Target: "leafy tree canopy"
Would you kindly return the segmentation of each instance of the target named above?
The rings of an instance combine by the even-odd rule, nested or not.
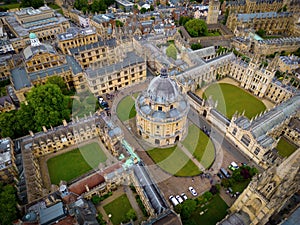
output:
[[[193,43],[195,44],[191,44],[191,49],[193,50],[197,50],[202,48],[202,45],[199,43]]]
[[[116,22],[116,26],[119,27],[123,27],[124,23],[122,21],[118,20],[114,21]]]
[[[184,26],[187,31],[190,35],[191,37],[195,37],[206,36],[208,32],[207,26],[204,20],[198,19],[191,19],[193,20],[189,20]]]
[[[180,25],[184,26],[188,21],[192,19],[191,17],[185,16],[181,16],[179,20],[179,25]]]
[[[15,138],[23,136],[28,133],[29,129],[35,132],[42,130],[42,126],[56,126],[62,123],[63,119],[69,120],[70,114],[70,100],[68,96],[64,96],[59,86],[55,84],[51,84],[53,80],[45,85],[36,87],[31,90],[28,94],[26,99],[28,103],[28,105],[22,104],[20,109],[17,111],[12,111],[0,114],[0,129],[2,137],[8,137]]]
[[[13,186],[11,185],[3,185],[0,181],[0,224],[12,224],[12,221],[16,219],[17,217],[17,209],[16,207],[17,203],[15,194],[15,190]]]
[[[182,205],[181,211],[181,215],[184,220],[188,219],[191,215],[194,210],[195,212],[196,206],[196,201],[191,199],[187,199]]]
[[[43,126],[49,127],[50,125],[55,126],[60,124],[63,119],[69,120],[70,112],[68,108],[69,98],[63,95],[60,89],[57,85],[53,84],[47,84],[35,87],[28,93],[27,100],[29,108],[34,112],[32,117],[35,123],[35,130],[41,130]]]
[[[32,6],[34,8],[38,8],[44,5],[44,0],[22,0],[21,3],[21,5],[19,6],[24,7],[30,7]]]

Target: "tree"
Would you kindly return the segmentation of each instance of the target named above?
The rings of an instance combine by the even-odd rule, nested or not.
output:
[[[114,21],[116,22],[116,26],[119,27],[123,27],[124,25],[124,23],[122,21],[118,20]]]
[[[62,78],[63,77],[57,76],[51,76],[53,77],[49,77],[46,83],[47,84],[54,84],[58,86],[64,95],[68,95],[69,93],[68,87],[67,86]]]
[[[70,115],[70,111],[68,108],[69,98],[63,95],[60,89],[57,85],[53,84],[45,84],[45,85],[34,87],[28,94],[26,99],[28,103],[29,110],[32,110],[33,114],[32,118],[34,122],[34,129],[40,131],[43,125],[47,127],[60,125],[63,119],[69,120]]]
[[[2,185],[4,184],[0,182],[0,224],[12,224],[12,221],[16,219],[17,217],[17,209],[16,207],[17,203],[15,194],[15,190],[13,186],[11,185]]]
[[[199,43],[193,43],[195,44],[191,44],[191,49],[193,50],[197,50],[202,48],[202,45]]]
[[[150,5],[150,11],[154,11],[154,6],[152,5]]]
[[[130,209],[126,214],[126,218],[129,222],[131,220],[135,221],[137,218],[135,211],[132,209]]]
[[[173,58],[175,61],[177,58],[177,50],[174,44],[170,44],[167,48],[166,51],[166,55],[169,57]]]
[[[179,204],[175,206],[174,209],[177,214],[180,214],[182,210],[182,206],[183,205]]]
[[[264,37],[266,35],[266,31],[262,29],[260,29],[256,32],[259,36]]]
[[[44,0],[22,0],[21,3],[21,5],[19,6],[24,7],[29,7],[38,8],[44,5]]]
[[[190,35],[192,37],[198,37],[207,35],[208,32],[207,27],[207,26],[204,20],[198,19],[193,19],[186,22],[186,24],[184,26],[187,31]]]
[[[145,13],[147,12],[147,9],[143,7],[140,9],[140,13],[144,14]]]
[[[196,201],[191,199],[187,199],[182,205],[181,214],[182,218],[185,220],[189,218],[191,216],[192,212],[194,212],[196,208]]]
[[[179,20],[179,25],[180,25],[184,26],[188,21],[192,19],[193,18],[191,18],[187,16],[181,16]]]

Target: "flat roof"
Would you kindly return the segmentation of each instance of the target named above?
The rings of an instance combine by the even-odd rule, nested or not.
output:
[[[57,221],[66,217],[66,213],[65,213],[63,204],[64,203],[60,202],[48,208],[40,208],[39,214],[40,222],[41,225],[45,225],[52,224]]]

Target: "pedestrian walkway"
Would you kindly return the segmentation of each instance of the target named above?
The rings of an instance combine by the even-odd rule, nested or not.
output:
[[[181,149],[190,159],[202,172],[205,170],[205,167],[190,153],[188,149],[185,148],[181,142],[180,142],[176,145],[181,148]]]

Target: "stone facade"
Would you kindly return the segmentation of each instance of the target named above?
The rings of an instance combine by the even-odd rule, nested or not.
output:
[[[230,139],[247,155],[254,161],[258,164],[267,169],[268,164],[273,164],[278,158],[275,152],[271,151],[277,146],[277,141],[272,137],[272,133],[279,129],[286,124],[288,124],[292,117],[296,115],[300,108],[300,95],[298,94],[293,97],[270,110],[250,120],[243,116],[234,116],[227,130],[226,136]]]
[[[58,43],[57,42],[58,47],[62,52],[63,54],[67,54],[69,49],[75,48],[77,47],[86,45],[98,42],[98,37],[95,31],[91,28],[79,30],[70,28],[72,29],[67,29],[67,32],[63,33],[57,35]]]
[[[244,29],[253,29],[257,31],[261,29],[266,30],[267,34],[271,35],[275,34],[279,34],[292,35],[294,28],[294,22],[295,18],[294,18],[292,13],[284,12],[280,13],[274,12],[267,12],[265,13],[242,14],[237,14],[233,13],[229,15],[226,24],[227,27],[235,33],[239,30]]]
[[[218,19],[220,6],[220,2],[217,0],[210,0],[209,3],[208,13],[206,21],[207,24],[216,24],[218,23]]]
[[[185,137],[187,130],[187,114],[189,110],[189,104],[186,98],[179,91],[176,82],[167,76],[167,70],[162,70],[161,75],[153,79],[149,85],[148,89],[144,92],[136,99],[136,103],[135,105],[137,113],[136,119],[137,129],[138,133],[148,142],[155,146],[163,146],[172,145],[181,140]]]
[[[96,96],[98,96],[106,93],[110,93],[119,90],[128,86],[135,83],[139,83],[145,81],[146,77],[146,63],[144,59],[136,54],[136,53],[132,51],[130,52],[125,52],[121,55],[115,56],[115,58],[120,58],[117,62],[110,65],[101,66],[101,60],[99,66],[97,65],[86,70],[86,79],[89,90]]]
[[[17,168],[15,162],[14,149],[14,145],[11,139],[9,138],[2,138],[4,139],[0,139],[0,181],[6,183],[12,183],[17,180]]]
[[[47,81],[48,77],[53,76],[60,76],[64,81],[69,88],[73,87],[79,91],[81,90],[80,82],[83,76],[83,71],[80,66],[75,60],[72,56],[64,55],[57,53],[55,49],[51,46],[47,44],[40,43],[38,39],[34,33],[31,33],[30,36],[31,45],[26,47],[23,51],[22,58],[23,62],[20,66],[15,68],[11,70],[11,81],[13,85],[14,90],[20,102],[25,101],[25,95],[34,85],[43,84]]]
[[[4,21],[14,36],[10,40],[14,49],[17,53],[22,51],[30,42],[30,40],[28,37],[30,33],[35,33],[40,40],[40,41],[53,40],[55,39],[57,34],[65,32],[70,26],[69,21],[59,14],[54,10],[47,6],[43,6],[38,9],[33,9],[32,7],[26,8],[21,9],[7,16]]]
[[[243,192],[230,208],[231,216],[235,214],[239,214],[243,220],[243,223],[238,224],[248,224],[252,225],[261,224],[266,224],[271,216],[275,213],[278,213],[280,210],[293,194],[299,191],[299,185],[300,179],[299,175],[300,155],[300,148],[279,165],[273,165],[261,174],[255,176],[247,188]],[[228,224],[226,220],[219,224]],[[230,217],[228,221],[230,221]]]

